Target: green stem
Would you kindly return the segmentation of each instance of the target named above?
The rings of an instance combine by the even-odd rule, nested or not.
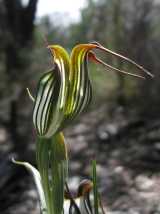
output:
[[[97,214],[98,214],[98,208],[99,202],[98,195],[97,184],[97,180],[96,165],[96,160],[93,160],[92,163],[92,172],[93,186],[94,201],[94,213]]]
[[[64,189],[65,183],[67,176],[68,167],[67,160],[68,162],[67,154],[67,150],[65,144],[64,138],[62,133],[56,133],[53,137],[48,139],[46,138],[38,138],[37,143],[37,162],[42,181],[46,202],[47,210],[47,214],[58,214],[62,214],[63,210],[64,196]],[[46,210],[44,213],[41,214],[46,214]]]
[[[50,189],[49,172],[49,154],[50,140],[38,137],[37,142],[36,154],[37,158],[37,163],[38,167],[41,177],[43,187],[45,196],[46,203],[47,209],[47,214],[54,214],[51,211],[51,207],[50,200],[51,196]],[[43,214],[43,210],[42,213]]]

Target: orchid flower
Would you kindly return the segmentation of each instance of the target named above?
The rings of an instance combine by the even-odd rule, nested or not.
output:
[[[58,45],[52,45],[48,46],[53,56],[54,68],[48,72],[43,75],[40,80],[38,86],[37,94],[34,107],[33,118],[34,125],[38,135],[42,137],[49,138],[57,132],[61,131],[66,125],[87,108],[91,101],[92,95],[92,88],[88,72],[88,62],[91,61],[102,65],[109,69],[125,74],[126,74],[141,78],[146,78],[140,75],[127,72],[114,67],[106,63],[99,59],[93,51],[97,49],[107,54],[115,56],[120,59],[133,65],[141,71],[152,77],[154,76],[141,66],[137,64],[133,61],[123,56],[105,48],[98,43],[90,43],[88,44],[80,44],[75,46],[72,51],[70,57],[65,49]]]
[[[28,90],[29,95],[34,102],[33,119],[34,126],[37,134],[37,145],[36,150],[38,171],[27,163],[17,162],[16,163],[23,165],[32,172],[37,186],[41,203],[41,210],[42,214],[59,214],[66,213],[64,206],[66,202],[64,199],[65,191],[65,186],[67,182],[68,168],[68,161],[67,150],[65,140],[62,132],[64,128],[82,112],[87,108],[91,101],[92,97],[92,88],[89,76],[88,67],[89,62],[100,64],[106,68],[106,69],[141,78],[145,78],[147,75],[151,77],[154,76],[141,66],[137,64],[133,61],[104,47],[96,42],[85,44],[79,44],[74,47],[70,56],[64,48],[58,45],[49,45],[48,47],[53,57],[53,68],[49,71],[43,74],[38,83],[37,92],[35,99],[33,98]],[[80,200],[80,204],[76,205],[70,196],[70,208],[68,213],[91,214],[91,213],[98,214],[99,212],[98,196],[96,184],[95,166],[94,165],[93,170],[94,213],[92,210],[90,203],[89,195],[92,187],[91,183],[84,183],[80,186],[78,195],[77,196]],[[114,67],[98,58],[94,50],[98,50],[102,52],[116,57],[123,61],[131,64],[144,73],[144,75],[135,74],[124,71]],[[87,211],[82,211],[82,208]]]
[[[87,214],[92,214],[93,212],[93,208],[91,198],[92,195],[91,195],[93,187],[93,185],[92,181],[85,179],[79,184],[77,192],[75,196],[72,195],[68,187],[68,185],[66,185],[65,199],[64,204],[64,214],[82,214],[80,213]]]

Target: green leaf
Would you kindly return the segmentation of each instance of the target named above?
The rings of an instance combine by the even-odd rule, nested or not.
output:
[[[37,140],[37,145],[36,152],[38,168],[40,173],[41,179],[42,184],[44,192],[46,202],[47,210],[48,213],[46,214],[53,214],[52,211],[53,204],[52,201],[50,187],[49,169],[50,160],[49,156],[51,155],[49,153],[50,149],[50,139],[39,138],[39,136]]]
[[[97,214],[98,214],[99,200],[97,186],[97,180],[96,165],[96,160],[93,160],[92,163],[92,172],[93,186],[94,201],[94,213]]]
[[[29,172],[33,175],[34,181],[36,185],[39,196],[40,202],[40,206],[42,214],[47,214],[47,210],[45,198],[43,189],[40,175],[39,171],[34,167],[30,164],[26,162],[17,161],[13,159],[12,158],[12,162],[16,164],[24,166]]]
[[[63,135],[62,133],[59,133],[54,136],[54,137],[51,144],[51,168],[51,176],[52,194],[53,198],[52,198],[54,205],[54,214],[61,214],[63,209],[64,195],[64,188],[68,173],[68,161],[67,157],[66,148]]]
[[[37,159],[38,167],[40,172],[45,195],[48,213],[49,214],[61,214],[63,210],[64,194],[64,190],[65,182],[67,178],[68,170],[68,163],[67,150],[65,144],[64,138],[62,133],[58,133],[53,136],[53,137],[49,139],[43,138],[38,138],[37,145]]]

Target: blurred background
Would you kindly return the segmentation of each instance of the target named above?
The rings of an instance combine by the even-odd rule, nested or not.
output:
[[[35,135],[32,123],[32,116],[33,104],[25,91],[28,86],[35,97],[36,85],[40,75],[52,67],[52,59],[46,47],[46,40],[51,44],[58,44],[63,46],[70,52],[75,44],[93,41],[97,41],[106,47],[133,59],[154,74],[156,78],[144,80],[108,71],[101,66],[89,65],[90,75],[93,85],[93,101],[88,110],[64,131],[68,145],[70,161],[70,187],[75,191],[80,181],[85,178],[90,178],[90,166],[92,158],[96,158],[99,186],[99,190],[102,195],[103,204],[110,211],[138,214],[149,214],[160,213],[160,110],[160,78],[159,74],[160,66],[160,0],[86,0],[76,1],[70,0],[66,1],[40,0],[0,0],[0,105],[0,214],[39,214],[37,194],[31,176],[22,168],[11,163],[10,159],[13,156],[20,160],[28,161],[35,165]],[[117,67],[135,73],[135,68],[114,58],[100,55],[104,60]]]

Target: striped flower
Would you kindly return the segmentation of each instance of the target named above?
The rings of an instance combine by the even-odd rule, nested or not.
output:
[[[92,89],[89,77],[88,70],[88,62],[91,61],[98,63],[112,70],[138,77],[145,78],[144,76],[139,75],[127,72],[111,66],[111,65],[104,62],[98,58],[96,56],[94,52],[97,49],[106,53],[114,56],[120,59],[133,65],[148,75],[153,76],[150,73],[141,66],[140,66],[133,61],[125,57],[107,49],[98,43],[94,42],[95,43],[83,44],[79,44],[74,47],[72,51],[70,57],[65,49],[58,45],[51,45],[48,47],[52,53],[53,57],[54,68],[50,71],[44,74],[41,78],[38,84],[38,88],[34,106],[33,119],[34,125],[37,132],[40,137],[44,137],[49,138],[57,132],[62,130],[66,125],[87,108],[91,101],[92,95]]]
[[[89,180],[85,179],[79,184],[76,196],[74,198],[72,195],[67,185],[67,189],[65,193],[64,210],[64,214],[93,214],[93,194],[92,196],[93,183]]]

